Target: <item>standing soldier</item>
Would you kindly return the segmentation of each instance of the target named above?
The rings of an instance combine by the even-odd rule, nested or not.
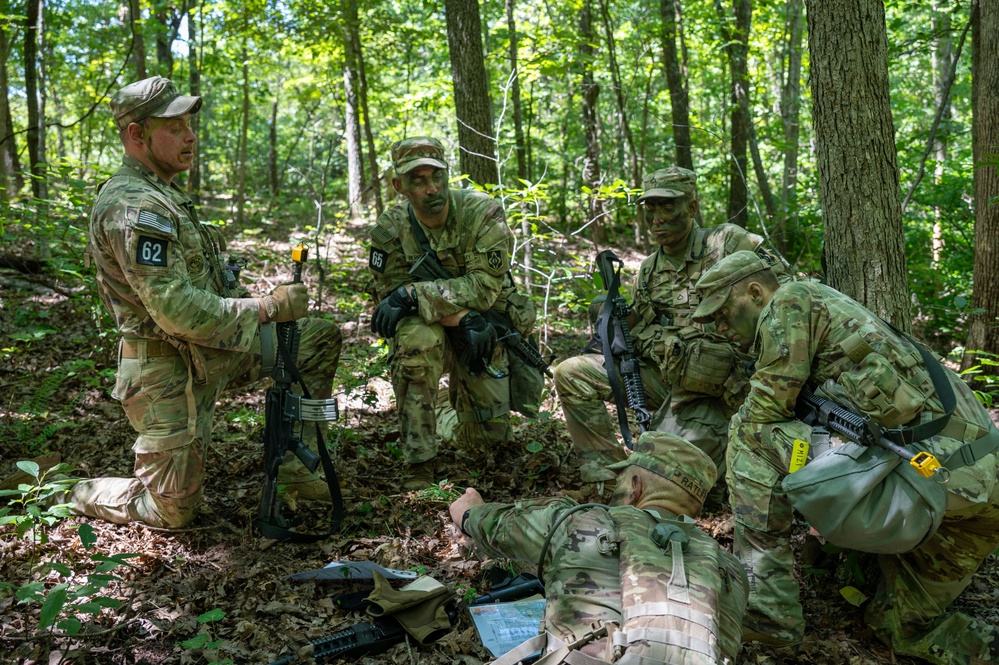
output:
[[[436,138],[420,137],[397,141],[390,150],[394,169],[393,188],[406,199],[382,214],[371,231],[369,266],[378,303],[372,318],[372,330],[389,341],[391,373],[402,437],[402,450],[408,469],[403,487],[408,490],[422,489],[435,482],[434,464],[437,448],[435,409],[441,376],[448,371],[450,399],[459,419],[454,434],[459,444],[482,451],[501,451],[510,438],[510,360],[493,327],[482,315],[490,309],[505,316],[525,338],[530,334],[536,316],[531,302],[517,291],[509,269],[514,240],[499,202],[484,194],[470,190],[450,190],[448,183],[448,166],[443,145]]]
[[[202,106],[202,97],[180,96],[171,80],[154,76],[124,87],[111,98],[111,108],[125,152],[120,169],[100,187],[90,219],[88,257],[95,264],[99,294],[115,320],[121,337],[115,395],[136,432],[134,478],[100,478],[79,482],[70,497],[78,513],[117,523],[139,522],[158,527],[177,528],[196,518],[205,476],[205,460],[216,402],[223,388],[260,379],[263,355],[274,358],[275,338],[266,323],[300,320],[308,310],[308,291],[302,283],[281,285],[264,297],[252,297],[223,264],[224,240],[216,227],[199,222],[192,201],[173,178],[192,167],[197,139],[189,123]],[[308,318],[301,321],[300,369],[315,397],[329,398],[340,352],[341,334],[335,323]],[[281,465],[283,483],[302,498],[330,500],[326,483],[297,463]]]
[[[721,482],[724,477],[728,421],[740,402],[746,382],[742,358],[727,340],[713,333],[712,327],[693,322],[692,314],[699,301],[693,285],[702,273],[723,257],[738,250],[752,250],[766,256],[761,237],[729,223],[703,229],[695,220],[699,208],[695,172],[675,166],[653,172],[643,180],[643,193],[638,200],[639,214],[644,215],[659,248],[643,261],[632,291],[631,333],[641,365],[641,377],[650,409],[660,409],[651,422],[654,429],[674,433],[706,452],[718,468]],[[602,483],[615,477],[608,466],[625,458],[626,450],[619,444],[604,402],[613,399],[607,372],[617,370],[604,367],[604,356],[597,350],[561,362],[554,370],[555,386],[565,414],[567,428],[583,464],[582,481]],[[725,501],[722,486],[709,497],[709,505],[716,508]],[[771,258],[775,272],[783,275],[783,267]]]
[[[999,663],[999,628],[957,612],[946,612],[984,561],[999,545],[999,469],[996,452],[999,432],[969,387],[947,368],[940,368],[938,380],[913,342],[851,298],[823,284],[805,281],[779,285],[766,263],[750,252],[738,252],[717,263],[696,284],[703,299],[694,315],[700,320],[712,320],[718,331],[746,350],[753,348],[759,357],[748,395],[731,424],[728,475],[734,521],[734,551],[751,577],[749,608],[745,621],[746,639],[785,645],[802,641],[805,628],[791,549],[792,508],[782,482],[799,465],[791,460],[796,443],[810,441],[813,428],[794,418],[800,393],[806,389],[818,393],[867,418],[867,426],[883,427],[884,437],[906,434],[909,441],[938,458],[949,471],[945,511],[938,529],[910,552],[878,554],[881,578],[864,620],[893,651],[944,665]],[[944,419],[946,397],[948,382],[956,408]],[[925,426],[932,421],[947,423],[930,434]]]

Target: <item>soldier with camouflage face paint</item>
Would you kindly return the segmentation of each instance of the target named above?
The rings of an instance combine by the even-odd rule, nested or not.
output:
[[[480,192],[449,188],[447,163],[443,144],[435,138],[417,137],[397,141],[390,150],[394,168],[393,187],[406,199],[384,213],[371,230],[369,265],[378,304],[372,317],[372,330],[390,341],[391,374],[401,430],[401,448],[408,467],[404,490],[423,489],[433,483],[438,441],[435,407],[442,375],[448,371],[450,400],[458,418],[453,434],[460,445],[489,455],[503,450],[510,437],[510,402],[509,359],[502,344],[496,344],[496,333],[480,314],[491,308],[508,315],[521,334],[529,335],[534,323],[534,311],[528,300],[517,292],[509,271],[514,239],[499,202]],[[409,272],[427,251],[432,251],[451,278],[421,280]],[[487,365],[492,373],[470,370]]]
[[[302,319],[308,308],[308,292],[303,284],[281,285],[265,297],[253,298],[224,267],[225,242],[217,227],[199,222],[192,200],[174,181],[174,177],[192,167],[197,139],[189,123],[202,105],[202,97],[180,96],[172,82],[157,76],[122,87],[113,97],[110,105],[125,153],[121,168],[100,187],[91,215],[87,255],[96,267],[98,290],[121,335],[115,395],[136,432],[134,478],[101,478],[79,482],[70,498],[78,513],[117,523],[139,522],[158,527],[179,528],[197,517],[205,475],[205,461],[216,402],[222,389],[261,378],[262,324]],[[332,322],[309,318],[301,320],[300,368],[314,397],[329,397],[340,351],[341,333]],[[302,498],[330,500],[325,482],[307,472],[297,461],[281,466],[285,488]],[[275,337],[268,337],[273,359]]]
[[[765,253],[762,238],[730,223],[702,229],[695,219],[699,208],[695,172],[673,166],[646,175],[637,211],[646,219],[659,248],[643,261],[633,288],[631,330],[649,410],[656,410],[651,428],[679,435],[706,452],[720,471],[719,484],[708,501],[712,508],[724,504],[723,480],[728,421],[743,397],[746,378],[741,361],[726,340],[712,333],[711,327],[694,322],[691,316],[699,301],[693,285],[701,274],[721,258],[741,249]],[[600,349],[588,349],[583,354],[561,362],[554,370],[554,381],[572,441],[582,463],[582,481],[600,483],[615,477],[608,466],[625,458],[627,451],[618,441],[604,402],[614,399]],[[783,266],[773,259],[774,271],[783,276]]]
[[[546,633],[524,645],[522,656],[541,649],[550,654],[579,640],[575,650],[546,662],[596,665],[607,662],[681,665],[734,663],[741,646],[741,627],[749,585],[737,560],[708,535],[698,530],[693,519],[715,480],[715,467],[706,454],[682,439],[668,433],[646,432],[636,442],[634,451],[626,460],[611,466],[618,480],[610,506],[579,504],[567,497],[522,500],[514,504],[486,503],[473,487],[449,507],[451,518],[485,555],[537,564],[550,534],[543,569],[547,601],[543,626]],[[517,649],[493,665],[517,662]]]
[[[811,428],[794,418],[796,399],[804,388],[870,417],[884,427],[911,426],[937,419],[945,412],[924,362],[913,344],[856,301],[821,283],[802,281],[781,286],[770,273],[768,264],[751,252],[737,252],[714,265],[696,283],[702,299],[694,317],[714,323],[718,332],[759,356],[747,398],[730,425],[728,480],[735,523],[735,552],[749,573],[751,586],[745,637],[778,645],[801,642],[805,627],[791,548],[792,509],[780,482],[790,471],[794,440],[810,440]],[[876,594],[867,607],[865,621],[897,653],[949,665],[999,662],[999,628],[958,613],[945,611],[970,582],[973,574],[999,545],[999,475],[994,442],[998,434],[987,413],[966,384],[951,370],[944,370],[957,398],[957,407],[943,431],[916,444],[943,461],[958,449],[963,449],[945,487],[948,492],[947,509],[940,527],[924,544],[907,553],[877,555],[881,575]],[[895,422],[886,422],[906,404],[913,408]]]

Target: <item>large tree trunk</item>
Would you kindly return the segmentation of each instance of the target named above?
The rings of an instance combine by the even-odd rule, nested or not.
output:
[[[44,80],[42,74],[42,64],[39,56],[40,48],[43,42],[44,0],[27,0],[24,40],[25,88],[28,122],[27,139],[33,196],[37,199],[47,199],[46,161]]]
[[[6,28],[0,28],[0,142],[0,196],[0,200],[5,202],[18,193],[24,184],[15,138],[13,134],[13,122],[10,108],[7,66],[11,50],[11,43]]]
[[[810,55],[814,134],[817,146],[817,163],[825,229],[826,278],[830,285],[859,301],[883,319],[906,331],[912,329],[903,236],[898,171],[889,93],[885,12],[882,0],[806,0]]]
[[[248,60],[248,51],[245,45],[241,49],[242,63],[242,104],[241,123],[239,141],[236,178],[237,178],[236,198],[237,210],[236,215],[237,227],[243,230],[245,219],[246,187],[247,175],[248,131],[250,107],[249,73]]]
[[[132,54],[132,59],[134,63],[135,79],[137,81],[147,78],[146,55],[142,29],[140,21],[142,20],[141,7],[140,0],[128,0],[128,20],[133,37]]]
[[[783,170],[780,195],[779,220],[772,237],[777,250],[786,257],[789,253],[791,231],[796,225],[798,209],[796,192],[798,173],[799,124],[801,81],[802,43],[804,31],[803,0],[788,0],[786,7],[787,16],[785,29],[787,36],[785,61],[787,74],[781,90],[780,109],[784,132],[784,151]]]
[[[749,114],[748,89],[749,82],[748,65],[748,38],[751,27],[752,7],[751,0],[733,0],[734,24],[719,0],[715,0],[716,8],[719,17],[722,37],[728,56],[731,80],[730,119],[730,156],[728,222],[745,227],[748,219],[748,209],[747,150],[751,128]]]
[[[493,129],[493,116],[483,53],[481,25],[477,0],[445,0],[447,31],[457,119],[461,170],[478,184],[497,184],[499,180],[496,153],[496,145]]]
[[[689,123],[689,110],[688,91],[677,48],[677,17],[679,10],[679,0],[661,0],[660,6],[662,25],[663,66],[671,103],[672,132],[674,140],[677,165],[694,171],[692,156]]]
[[[945,163],[948,157],[949,125],[947,121],[951,112],[949,92],[950,85],[949,74],[954,56],[952,39],[950,34],[951,24],[950,15],[936,0],[933,4],[933,16],[932,23],[933,31],[937,36],[934,41],[931,56],[935,105],[943,122],[934,137],[933,150],[936,160],[934,172],[934,181],[939,187],[944,173]],[[941,218],[947,213],[938,206],[934,206],[934,221],[931,244],[932,256],[932,266],[937,267],[943,248],[943,230]]]
[[[607,213],[606,201],[599,195],[598,189],[601,185],[599,137],[597,103],[600,90],[595,80],[591,64],[595,59],[595,36],[593,31],[590,0],[583,0],[580,12],[580,59],[582,70],[581,82],[582,116],[586,147],[583,164],[582,181],[583,185],[590,189],[587,222],[591,224],[592,232],[590,236],[597,245],[604,245],[608,239],[605,224]]]
[[[201,43],[198,38],[198,18],[195,3],[191,1],[188,13],[188,30],[189,34],[188,45],[189,81],[189,94],[193,96],[201,96],[200,60],[198,47]],[[188,181],[187,185],[188,193],[196,204],[201,204],[201,158],[200,113],[193,115],[191,122],[191,127],[199,141],[191,169],[188,173]]]
[[[517,165],[517,176],[519,180],[528,180],[527,151],[523,125],[523,117],[518,66],[518,41],[517,28],[514,16],[514,10],[515,0],[505,0],[506,17],[509,34],[509,57],[512,76],[511,87],[511,98],[513,110],[514,126],[515,150]]]
[[[972,0],[972,11],[978,14],[973,16],[972,101],[973,114],[972,133],[974,172],[975,228],[975,254],[973,274],[973,308],[982,312],[972,316],[966,350],[990,353],[992,362],[999,360],[999,281],[996,274],[996,267],[999,263],[999,168],[996,156],[999,151],[999,5],[993,0]],[[981,358],[967,353],[961,366],[967,367],[981,362]],[[985,374],[999,374],[998,367],[991,365],[982,367]]]
[[[364,188],[370,188],[374,197],[376,212],[376,216],[380,216],[383,210],[380,172],[379,174],[367,99],[367,85],[362,43],[360,36],[357,4],[356,0],[346,0],[345,24],[350,38],[350,46],[354,51],[353,55],[357,73],[357,94],[360,107],[362,124],[367,148],[368,169],[370,173],[370,181]]]

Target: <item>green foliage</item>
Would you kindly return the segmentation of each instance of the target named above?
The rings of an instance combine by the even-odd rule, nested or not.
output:
[[[223,643],[222,639],[212,639],[212,624],[223,619],[226,615],[226,611],[216,608],[202,614],[197,618],[198,622],[203,628],[198,634],[191,638],[180,643],[181,647],[186,650],[213,650],[219,648]],[[209,665],[231,665],[235,662],[230,658],[224,658],[220,660],[210,660]]]
[[[23,460],[16,463],[16,467],[27,476],[28,482],[21,482],[16,489],[0,490],[0,498],[7,497],[8,505],[0,508],[0,526],[13,524],[15,537],[21,538],[30,532],[33,541],[36,545],[48,543],[48,530],[64,518],[70,516],[70,505],[62,501],[66,494],[79,479],[69,477],[65,474],[77,471],[72,465],[61,463],[43,471],[37,462],[29,460]]]

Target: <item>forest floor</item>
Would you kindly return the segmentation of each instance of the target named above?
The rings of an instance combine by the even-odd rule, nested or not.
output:
[[[477,487],[488,501],[505,501],[580,489],[579,475],[558,405],[546,391],[545,413],[535,422],[516,418],[511,449],[484,456],[442,447],[440,458],[445,483],[419,494],[398,491],[403,469],[398,457],[396,415],[384,369],[384,350],[367,328],[369,306],[363,302],[366,258],[359,230],[347,229],[326,247],[328,290],[320,312],[338,321],[344,333],[344,354],[337,385],[343,418],[333,429],[333,455],[347,511],[341,531],[317,545],[291,545],[262,540],[253,529],[262,477],[261,444],[263,386],[224,394],[217,408],[201,514],[187,529],[168,531],[136,525],[119,526],[84,518],[69,518],[18,536],[12,526],[0,526],[0,663],[183,664],[211,663],[264,664],[295,653],[299,646],[365,619],[339,608],[332,599],[340,593],[370,589],[370,583],[290,580],[285,575],[319,568],[335,560],[370,560],[384,566],[430,574],[460,596],[485,590],[491,571],[503,568],[504,562],[479,559],[450,521],[446,506],[469,485]],[[0,406],[0,478],[12,473],[15,461],[55,451],[87,476],[131,476],[133,432],[112,397],[114,336],[100,333],[94,316],[95,304],[85,288],[5,271],[0,276],[0,394],[9,395]],[[859,664],[916,663],[883,647],[863,623],[863,608],[852,605],[840,591],[851,585],[871,593],[861,567],[847,554],[826,552],[801,529],[795,539],[808,633],[801,647],[779,649],[755,643],[744,644],[740,662],[764,664],[797,663]],[[384,653],[354,661],[367,664],[478,665],[490,660],[466,613],[457,613],[455,631],[427,648],[400,643]],[[999,624],[999,560],[992,555],[956,604],[961,610]],[[258,257],[269,257],[262,268],[247,268],[252,290],[265,291],[284,278],[286,246],[257,235],[239,239],[233,244]],[[546,347],[561,358],[571,354],[585,342],[585,308],[553,309]],[[66,603],[80,605],[90,593],[122,602],[120,608],[78,607],[83,629],[74,637],[38,625],[60,609],[57,584],[66,584]],[[103,589],[83,588],[101,556],[128,555],[128,566],[115,568]],[[699,525],[724,545],[731,546],[730,514],[702,514]],[[299,513],[318,530],[330,517],[318,504],[298,503]],[[91,525],[97,541],[87,550],[77,530],[82,523]],[[25,589],[44,592],[51,602],[24,601]],[[202,633],[213,641],[200,648],[181,645]],[[353,304],[340,306],[338,298],[352,294]],[[56,621],[71,614],[64,605]]]

